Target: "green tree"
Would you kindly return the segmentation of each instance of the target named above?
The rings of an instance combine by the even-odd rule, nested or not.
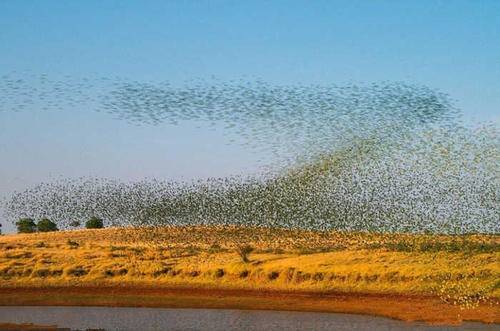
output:
[[[78,227],[82,224],[78,221],[73,221],[68,224],[72,227]]]
[[[91,217],[85,224],[85,227],[88,229],[99,229],[104,227],[103,220],[99,218],[95,217]]]
[[[37,224],[37,228],[39,232],[45,232],[58,231],[57,225],[53,222],[46,218],[42,218]]]
[[[33,219],[29,218],[25,218],[18,220],[16,223],[18,233],[31,233],[36,232],[36,225]]]

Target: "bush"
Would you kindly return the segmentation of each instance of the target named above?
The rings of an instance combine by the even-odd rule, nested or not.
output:
[[[44,218],[40,220],[37,225],[37,228],[39,232],[45,232],[58,231],[57,225],[53,222],[46,218]]]
[[[218,279],[219,278],[223,277],[225,273],[224,270],[219,268],[219,270],[218,268],[215,272],[215,275]]]
[[[82,224],[78,221],[73,221],[68,224],[72,227],[78,227]]]
[[[78,242],[74,241],[73,241],[70,239],[68,239],[67,242],[68,246],[70,246],[70,248],[75,249],[79,247],[80,246]]]
[[[85,224],[85,227],[88,229],[99,229],[104,227],[103,220],[96,217],[92,217],[92,218],[88,220]]]
[[[236,250],[238,254],[241,258],[244,263],[248,263],[249,262],[248,255],[255,249],[249,245],[245,245],[243,246],[238,246]]]
[[[18,233],[32,233],[36,232],[36,225],[33,219],[29,218],[23,218],[16,222],[17,229]]]

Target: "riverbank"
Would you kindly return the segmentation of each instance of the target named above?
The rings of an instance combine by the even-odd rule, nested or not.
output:
[[[498,306],[482,305],[473,309],[464,310],[459,307],[447,304],[438,298],[430,296],[347,293],[289,292],[281,291],[233,290],[200,289],[188,288],[166,288],[116,286],[112,287],[51,287],[29,288],[0,288],[0,306],[94,306],[127,307],[236,309],[252,310],[302,311],[313,312],[350,313],[382,316],[407,321],[423,321],[433,324],[457,325],[464,321],[478,321],[486,323],[500,323]]]
[[[438,325],[430,325],[424,322],[407,322],[389,318],[354,314],[259,310],[184,308],[107,307],[57,306],[0,306],[0,320],[8,323],[0,323],[0,330],[8,329],[13,330],[109,330],[131,331],[142,330],[184,330],[217,331],[221,330],[234,331],[244,330],[249,331],[280,331],[284,330],[293,331],[311,330],[320,331],[345,331],[400,330],[423,331],[443,330],[470,331],[492,331],[498,329],[498,325],[475,322],[464,322],[459,326],[445,327]]]
[[[26,331],[24,330],[37,331],[70,331],[69,329],[62,329],[52,325],[38,325],[30,323],[24,323],[20,324],[14,323],[1,323],[0,321],[0,330],[7,331]]]
[[[221,308],[312,311],[371,314],[411,321],[421,320],[433,323],[455,324],[464,321],[499,323],[500,236],[446,236],[318,232],[257,228],[189,227],[140,228],[65,231],[61,232],[0,236],[0,305],[60,305],[157,307],[180,308]],[[246,262],[237,253],[242,245],[252,247]]]

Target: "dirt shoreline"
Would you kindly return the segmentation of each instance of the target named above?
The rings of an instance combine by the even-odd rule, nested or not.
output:
[[[35,331],[70,331],[70,329],[64,328],[59,328],[56,326],[37,325],[30,323],[17,324],[11,323],[0,323],[0,330],[7,331],[22,331],[26,330]]]
[[[491,305],[483,305],[474,309],[464,309],[446,303],[436,297],[419,295],[377,294],[318,292],[221,289],[148,287],[132,286],[110,286],[106,287],[77,286],[73,287],[9,287],[0,288],[0,306],[99,306],[124,307],[239,309],[349,313],[381,316],[406,321],[423,321],[431,324],[454,325],[469,321],[500,324],[500,312],[498,302]]]

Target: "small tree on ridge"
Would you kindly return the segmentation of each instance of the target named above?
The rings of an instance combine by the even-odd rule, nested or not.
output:
[[[91,217],[85,224],[85,227],[88,229],[99,229],[104,227],[103,220],[99,218],[95,217]]]
[[[29,218],[23,218],[19,220],[16,223],[18,233],[32,233],[36,232],[36,225],[33,219]]]
[[[37,224],[37,228],[39,232],[45,232],[58,231],[57,225],[53,222],[46,218],[42,218]]]

